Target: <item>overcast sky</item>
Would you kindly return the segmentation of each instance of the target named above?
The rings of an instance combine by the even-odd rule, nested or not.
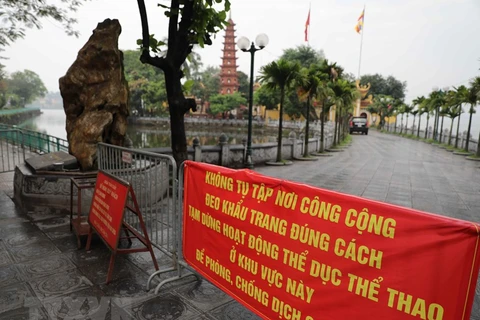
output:
[[[366,4],[361,74],[379,73],[385,76],[391,75],[408,84],[407,103],[419,95],[426,95],[435,87],[457,86],[461,84],[468,84],[469,79],[480,75],[480,0],[296,0],[232,0],[232,17],[236,25],[237,37],[245,36],[252,40],[260,33],[266,33],[270,39],[269,45],[255,55],[255,70],[280,56],[285,49],[304,44],[304,28],[309,8],[311,4],[311,28],[309,45],[316,49],[323,49],[327,58],[343,66],[347,72],[358,74],[361,36],[354,31],[357,19]],[[141,37],[141,27],[136,0],[90,0],[75,14],[79,22],[77,27],[81,34],[79,38],[68,37],[59,25],[49,20],[43,21],[43,30],[29,30],[25,38],[14,43],[2,54],[10,59],[2,62],[9,72],[28,69],[38,73],[50,91],[58,91],[58,79],[63,76],[76,57],[78,51],[88,39],[97,23],[107,18],[118,18],[123,29],[120,39],[120,49],[136,49],[136,40]],[[166,4],[165,0],[146,0],[149,11],[150,31],[158,38],[166,37],[167,19],[156,5],[159,2]],[[215,38],[213,46],[198,50],[205,65],[220,65],[223,31]],[[250,65],[249,54],[237,50],[239,69],[248,74]]]

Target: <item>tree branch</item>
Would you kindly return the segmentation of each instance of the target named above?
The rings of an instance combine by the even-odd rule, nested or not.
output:
[[[182,18],[179,24],[177,35],[178,35],[177,42],[177,53],[174,58],[173,62],[175,66],[180,68],[192,50],[193,46],[189,38],[189,33],[193,22],[194,8],[195,1],[189,0],[184,4],[182,14]]]
[[[147,13],[144,0],[137,0],[138,5],[139,7],[139,11],[141,19],[142,29],[142,53],[140,57],[140,61],[145,64],[145,63],[161,69],[165,72],[167,72],[169,68],[169,65],[164,57],[152,57],[150,54],[150,39],[148,19]]]
[[[179,0],[172,0],[171,3],[170,12],[171,16],[169,18],[168,41],[168,45],[166,58],[169,62],[173,62],[177,53],[177,46],[179,42],[177,38],[178,30],[178,20],[180,8],[179,7]],[[186,0],[189,1],[191,0]]]

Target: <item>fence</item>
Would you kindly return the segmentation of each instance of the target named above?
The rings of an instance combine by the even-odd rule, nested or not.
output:
[[[46,134],[26,129],[20,129],[15,126],[11,126],[3,124],[0,124],[0,130],[20,130],[22,133],[22,141],[13,140],[17,137],[15,136],[6,137],[9,142],[23,143],[24,148],[29,148],[30,151],[38,153],[48,153],[58,151],[63,151],[68,152],[68,141],[63,139]]]
[[[21,130],[15,129],[0,129],[0,172],[7,172],[14,171],[17,165],[24,162],[25,158],[25,151],[23,142],[25,138]]]
[[[135,193],[140,210],[144,219],[149,239],[153,245],[172,260],[173,266],[157,271],[150,276],[147,283],[147,290],[155,277],[167,272],[177,271],[177,275],[160,283],[155,292],[164,284],[182,278],[182,272],[178,257],[181,231],[178,209],[177,184],[177,167],[175,161],[171,156],[120,147],[99,142],[97,150],[98,168],[130,183]],[[124,221],[142,234],[137,216],[127,210],[125,212]],[[132,199],[127,199],[127,204],[133,206]]]
[[[434,131],[433,127],[429,126],[426,134],[425,129],[420,128],[418,131],[418,126],[403,126],[393,123],[385,124],[384,129],[388,132],[407,134],[417,136],[418,133],[419,138],[436,140],[438,142],[446,145],[455,146],[459,149],[465,149],[467,140],[467,131],[459,132],[458,136],[456,135],[453,129],[451,136],[448,128],[438,132],[436,137],[434,139]],[[478,140],[473,139],[471,134],[469,138],[469,143],[468,152],[477,152]]]

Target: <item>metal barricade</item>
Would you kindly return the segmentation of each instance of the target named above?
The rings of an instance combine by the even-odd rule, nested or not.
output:
[[[15,129],[7,129],[5,130],[0,130],[0,172],[7,172],[14,171],[17,165],[23,163],[25,159],[24,136],[21,130]]]
[[[153,273],[147,281],[147,291],[153,279],[166,272],[177,271],[176,276],[163,281],[157,286],[156,293],[163,284],[182,278],[182,265],[178,258],[181,239],[181,222],[178,210],[179,206],[177,179],[177,168],[175,160],[171,156],[134,149],[120,147],[99,142],[97,149],[98,168],[130,183],[135,193],[146,227],[148,235],[152,245],[171,258],[173,263],[172,267],[162,269]],[[142,233],[136,216],[127,209],[123,220]],[[127,204],[133,205],[132,200],[127,198]]]
[[[178,227],[176,237],[176,266],[167,271],[171,271],[176,270],[177,272],[176,276],[166,279],[161,282],[157,285],[155,290],[155,294],[157,294],[162,286],[166,284],[180,279],[186,276],[193,276],[200,280],[201,278],[192,267],[190,267],[183,257],[183,240],[182,236],[183,232],[183,202],[184,180],[184,164],[182,163],[179,170],[178,189],[177,196],[178,194],[178,202],[176,214],[177,225]],[[166,271],[163,270],[161,270],[152,274],[148,280],[147,285],[147,290],[150,290],[150,285],[153,279]],[[183,273],[184,268],[185,269],[191,272],[188,274]]]

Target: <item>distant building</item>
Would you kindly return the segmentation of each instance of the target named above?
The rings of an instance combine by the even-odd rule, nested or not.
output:
[[[235,24],[232,19],[230,15],[225,33],[223,45],[224,45],[223,52],[221,68],[220,75],[220,94],[231,94],[237,92],[239,87],[237,71],[237,64],[235,34]]]

